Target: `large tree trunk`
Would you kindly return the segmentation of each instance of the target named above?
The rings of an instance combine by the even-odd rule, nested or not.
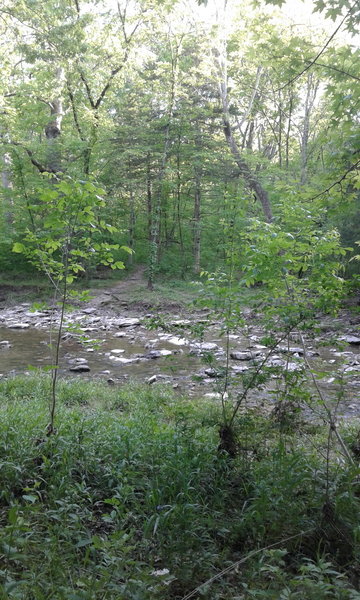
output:
[[[61,171],[61,152],[59,140],[61,133],[61,126],[64,113],[63,110],[63,103],[61,95],[49,102],[50,110],[50,120],[45,128],[45,133],[47,141],[47,166],[51,172],[56,172]],[[56,76],[57,86],[61,89],[64,83],[64,71],[60,66],[56,72]]]

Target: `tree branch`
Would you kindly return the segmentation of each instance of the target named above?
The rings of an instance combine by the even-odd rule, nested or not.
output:
[[[93,109],[95,109],[95,103],[92,97],[91,91],[88,83],[82,71],[79,68],[80,77],[85,86],[85,87],[90,104]]]
[[[359,166],[360,168],[360,158],[356,163],[351,166],[340,179],[336,181],[327,188],[321,192],[310,199],[311,201],[314,200],[327,193],[333,188],[338,185],[340,185],[342,181],[346,178],[349,173],[353,171],[358,169]]]
[[[275,91],[280,91],[290,85],[298,79],[314,65],[320,57],[325,51],[340,29],[346,20],[351,14],[354,9],[358,4],[358,0],[355,2],[337,27],[332,34],[328,39],[323,47],[313,60],[311,60],[307,66],[299,73],[292,78],[285,84]]]
[[[346,75],[351,78],[355,80],[360,82],[360,77],[358,77],[346,71],[333,66],[327,65],[320,63],[317,62],[315,66],[317,66],[332,70],[336,71],[342,74]]]
[[[76,107],[73,93],[70,87],[70,85],[68,81],[66,81],[67,88],[74,119],[75,126],[79,134],[81,140],[85,142],[78,118],[77,110]]]
[[[37,168],[40,173],[52,173],[56,175],[57,171],[51,167],[46,167],[42,164],[33,156],[33,152],[29,149],[21,144],[21,143],[13,141],[9,141],[11,142],[5,142],[13,146],[17,146],[23,149],[28,155],[32,164]]]

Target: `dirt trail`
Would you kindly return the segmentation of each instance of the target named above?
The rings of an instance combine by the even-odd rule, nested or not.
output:
[[[145,267],[141,265],[136,268],[130,275],[123,280],[118,282],[111,287],[107,286],[103,288],[94,289],[90,289],[91,299],[88,304],[89,307],[103,308],[112,305],[111,307],[119,309],[122,305],[123,308],[128,305],[131,293],[135,288],[138,289],[143,283],[144,289],[146,286],[145,271]]]

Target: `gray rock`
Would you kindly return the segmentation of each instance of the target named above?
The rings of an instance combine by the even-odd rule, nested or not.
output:
[[[111,353],[116,355],[124,353],[126,351],[123,349],[113,349],[112,348]]]
[[[208,368],[210,369],[205,369],[204,373],[209,377],[212,378],[220,378],[224,377],[225,374],[223,372],[216,370],[218,369]]]
[[[190,346],[190,353],[200,355],[209,352],[219,351],[220,350],[219,346],[215,343],[211,342],[203,342],[201,343],[197,343]]]
[[[8,326],[13,329],[28,329],[30,326],[30,324],[25,322],[16,322],[14,323],[10,323]]]
[[[193,324],[193,321],[186,319],[178,319],[171,321],[171,323],[172,326],[185,327],[190,325]]]
[[[227,400],[228,398],[228,393],[226,392],[223,394],[214,392],[212,393],[205,393],[204,396],[206,398],[213,399],[217,399],[221,400],[222,399]]]
[[[168,342],[174,345],[181,346],[188,344],[188,340],[184,339],[186,338],[181,338],[176,336],[172,336],[167,339]]]
[[[351,345],[360,345],[360,337],[355,336],[353,335],[348,335],[343,338],[343,340],[347,343]]]
[[[120,328],[126,327],[137,326],[141,324],[140,319],[134,318],[124,318],[122,319],[118,319],[114,321],[114,325],[118,326]]]
[[[68,360],[69,364],[79,365],[86,364],[88,363],[87,359],[81,357],[77,357],[75,358],[71,358]]]
[[[121,364],[128,364],[135,363],[139,362],[140,359],[138,357],[136,358],[126,358],[114,356],[110,356],[110,359]]]
[[[173,353],[169,350],[163,349],[161,350],[152,350],[145,355],[144,358],[153,359],[160,358],[164,356],[168,356],[172,354]]]
[[[232,367],[231,365],[231,370],[235,373],[240,373],[248,371],[251,368],[245,365],[233,365]]]
[[[90,368],[88,364],[79,364],[72,366],[69,370],[73,372],[89,372],[90,370]]]
[[[230,352],[230,356],[233,360],[244,361],[248,361],[253,359],[261,354],[259,351],[252,352],[248,352],[232,351],[234,352]]]
[[[230,352],[230,358],[234,360],[245,361],[251,360],[253,357],[253,356],[251,352],[238,352],[234,351],[236,352]]]

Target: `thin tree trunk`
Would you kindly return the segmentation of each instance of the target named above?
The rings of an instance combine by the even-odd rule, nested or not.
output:
[[[278,136],[278,154],[279,166],[281,169],[282,165],[282,111],[281,96],[281,92],[279,91],[278,103],[279,105],[279,115]]]
[[[303,125],[300,144],[301,156],[301,168],[300,181],[301,185],[305,184],[307,180],[308,147],[310,131],[310,120],[316,98],[318,87],[318,81],[314,82],[314,78],[313,73],[308,73],[307,82],[307,91],[305,101]]]
[[[293,104],[293,98],[292,89],[290,89],[290,94],[289,111],[287,129],[286,133],[285,152],[285,164],[287,171],[289,167],[289,146],[291,127],[292,116]]]
[[[129,229],[129,247],[132,251],[134,249],[135,229],[136,217],[135,212],[134,199],[134,195],[132,190],[130,190],[130,206]],[[131,253],[130,255],[129,253],[128,263],[130,266],[133,265],[134,260],[133,259],[133,253]]]
[[[171,85],[167,111],[167,117],[168,121],[165,128],[164,141],[164,147],[160,167],[157,178],[156,193],[152,203],[151,224],[151,237],[149,245],[148,280],[148,289],[153,291],[156,269],[158,264],[159,252],[160,229],[161,221],[161,204],[163,189],[163,181],[165,176],[167,163],[169,157],[170,145],[170,130],[173,114],[177,81],[178,61],[179,51],[182,39],[173,47],[170,38],[171,66]]]
[[[194,206],[194,239],[193,244],[194,266],[194,272],[196,275],[200,274],[201,248],[201,187],[199,174],[195,170],[195,183]]]
[[[2,157],[1,182],[3,189],[8,192],[12,189],[13,185],[11,179],[11,158],[9,154],[5,152]],[[5,215],[6,221],[8,225],[12,225],[13,223],[12,201],[10,197],[6,199],[9,210],[6,211]]]

